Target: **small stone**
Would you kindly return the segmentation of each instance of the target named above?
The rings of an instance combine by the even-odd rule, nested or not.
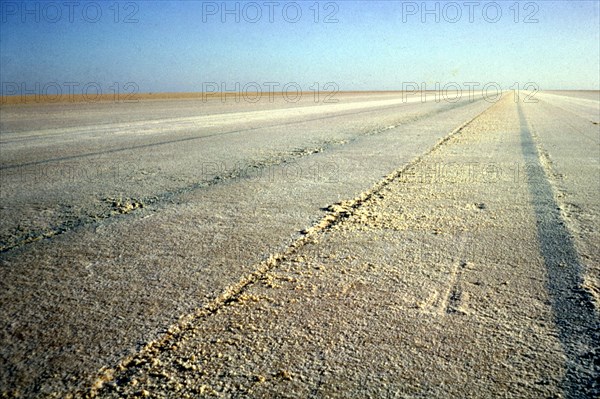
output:
[[[292,375],[288,370],[282,369],[277,374],[277,376],[281,378],[286,380],[290,380],[292,379]]]

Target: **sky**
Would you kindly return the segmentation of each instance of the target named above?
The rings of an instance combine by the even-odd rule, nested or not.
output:
[[[533,83],[541,89],[600,89],[600,1],[460,1],[454,2],[360,1],[258,1],[254,2],[158,1],[10,1],[0,0],[0,77],[3,95],[25,92],[81,91],[122,92],[191,92],[241,88],[279,89],[292,83],[306,91],[332,83],[341,90],[400,90],[414,83],[429,89],[453,83],[499,84],[503,89]]]

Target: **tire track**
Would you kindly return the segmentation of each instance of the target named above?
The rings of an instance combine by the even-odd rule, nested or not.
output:
[[[209,138],[243,133],[261,129],[288,126],[306,122],[310,122],[335,118],[344,116],[353,115],[353,113],[346,113],[344,114],[339,114],[298,121],[257,126],[248,128],[239,129],[199,136],[186,137],[172,140],[168,140],[154,143],[150,143],[127,147],[122,147],[110,150],[90,152],[83,154],[55,158],[12,165],[0,166],[0,170],[6,170],[24,167],[34,166],[57,162],[69,161],[79,159],[134,150],[145,149],[165,145],[205,139]],[[355,114],[373,112],[398,107],[396,106],[389,106],[391,107],[372,110],[367,110],[354,113]]]
[[[103,199],[106,204],[105,209],[100,213],[89,214],[83,217],[68,219],[48,229],[33,231],[25,231],[17,235],[10,236],[9,239],[3,238],[0,242],[0,254],[43,239],[50,239],[56,236],[81,227],[95,224],[109,219],[122,218],[129,215],[136,214],[143,209],[149,208],[155,211],[169,205],[182,195],[241,178],[239,170],[234,170],[216,176],[209,180],[201,181],[169,191],[138,198],[124,198],[125,202],[131,205],[124,208],[112,205],[113,198]],[[260,173],[267,168],[299,160],[315,154],[327,151],[333,148],[353,143],[363,137],[377,135],[396,128],[404,124],[416,122],[438,114],[452,111],[474,103],[464,102],[414,116],[403,118],[392,125],[360,133],[347,140],[339,141],[324,141],[313,147],[304,147],[285,153],[280,153],[273,157],[248,162],[247,168]],[[264,126],[229,132],[228,134],[239,133],[258,129],[282,126],[357,114],[348,113],[341,115],[337,115],[270,126]],[[398,108],[396,106],[364,111],[358,113],[379,111],[391,108]],[[192,139],[206,138],[210,136],[201,136]],[[149,144],[135,148],[145,148]],[[209,137],[221,135],[215,134]],[[191,139],[185,138],[180,141]],[[47,161],[38,161],[42,163]]]
[[[588,117],[580,114],[576,112],[552,103],[550,101],[542,99],[542,101],[546,104],[550,105],[555,108],[557,108],[565,112],[573,115],[580,119],[583,119],[595,125],[598,125],[598,122],[588,119]],[[564,96],[555,94],[551,94],[551,96],[556,96],[560,98],[562,97],[564,99],[569,97]]]
[[[543,101],[545,105],[554,109],[558,110],[564,114],[572,115],[581,120],[582,119],[591,123],[597,126],[597,123],[589,120],[583,116],[562,107],[553,104],[547,101]],[[598,141],[599,137],[592,138],[583,133],[580,129],[577,128],[572,124],[568,122],[564,119],[561,119],[561,122],[565,124],[571,128],[576,131],[583,137],[587,140],[596,145],[598,145]]]
[[[389,174],[370,189],[360,194],[353,199],[341,202],[330,206],[326,215],[311,227],[302,231],[303,235],[296,240],[281,252],[272,254],[265,260],[259,263],[254,267],[254,271],[241,278],[237,283],[230,286],[208,304],[193,313],[180,317],[179,322],[169,327],[164,335],[158,339],[148,344],[137,353],[125,358],[114,368],[105,367],[98,372],[98,377],[93,383],[89,391],[75,392],[76,397],[95,397],[100,394],[104,385],[109,382],[128,378],[135,372],[135,368],[152,361],[158,354],[167,350],[187,331],[192,330],[194,325],[215,314],[222,308],[239,300],[250,287],[264,278],[266,274],[279,266],[281,262],[292,257],[306,244],[315,243],[320,235],[350,217],[364,204],[380,193],[383,189],[404,175],[407,170],[422,162],[424,158],[445,144],[453,137],[458,134],[467,126],[494,107],[494,103],[472,118],[463,123],[441,139],[428,150],[407,164]]]
[[[571,235],[561,214],[564,207],[558,198],[553,181],[556,175],[551,163],[543,149],[535,132],[529,125],[520,103],[518,108],[521,128],[521,142],[522,152],[525,159],[544,171],[544,176],[541,177],[530,169],[527,173],[527,179],[537,222],[540,252],[545,264],[548,276],[547,287],[549,293],[561,344],[567,358],[566,365],[566,374],[563,380],[563,389],[567,398],[598,397],[600,391],[600,325],[591,294],[582,288],[583,283],[582,266]]]
[[[397,108],[400,106],[398,105],[384,107],[364,110],[362,111],[339,113],[314,118],[304,119],[288,122],[263,125],[247,128],[231,130],[223,132],[182,138],[151,143],[142,144],[134,146],[116,148],[110,150],[90,152],[82,154],[59,157],[42,160],[23,163],[0,166],[0,170],[6,170],[48,164],[48,163],[68,161],[129,151],[134,150],[145,149],[159,146],[205,139],[215,137],[233,135],[263,129],[289,126],[308,122],[312,122],[331,119],[348,116],[382,111]],[[464,105],[474,103],[465,101],[456,105],[454,104],[438,112],[444,112],[450,110],[459,108]],[[419,118],[423,118],[431,115],[431,112],[417,116]]]

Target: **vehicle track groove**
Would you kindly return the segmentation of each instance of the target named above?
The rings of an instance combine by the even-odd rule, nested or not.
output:
[[[496,102],[451,131],[430,148],[407,164],[389,174],[366,191],[351,200],[341,202],[330,207],[328,213],[310,228],[303,230],[303,235],[297,239],[281,252],[272,254],[265,260],[257,264],[252,272],[241,278],[237,283],[230,286],[208,304],[194,312],[180,317],[179,322],[169,327],[165,334],[156,340],[149,343],[138,352],[125,358],[114,368],[105,367],[98,372],[98,377],[94,382],[89,391],[73,393],[78,396],[89,397],[96,397],[106,383],[115,380],[117,373],[127,375],[131,368],[148,362],[153,356],[170,348],[172,343],[185,332],[193,328],[194,323],[198,323],[214,314],[227,305],[236,302],[248,288],[262,279],[265,274],[276,268],[282,261],[291,257],[306,244],[314,242],[324,232],[339,224],[348,218],[359,208],[397,179],[402,178],[406,171],[423,161],[427,156],[445,144],[475,120],[495,106]]]
[[[399,104],[391,106],[352,112],[338,113],[331,115],[282,123],[277,123],[246,128],[198,136],[193,136],[153,143],[149,143],[133,146],[117,148],[109,150],[92,152],[81,154],[54,158],[17,164],[6,165],[0,166],[0,170],[7,170],[25,167],[41,165],[56,162],[68,161],[90,157],[98,156],[141,149],[145,149],[159,146],[223,136],[243,133],[251,131],[277,127],[281,127],[336,118],[340,117],[349,116],[398,108]],[[430,116],[433,114],[460,108],[462,106],[474,103],[465,101],[457,104],[453,104],[449,107],[416,116],[417,120]]]
[[[197,182],[172,190],[139,198],[130,199],[142,205],[131,209],[126,212],[116,212],[109,207],[101,213],[93,214],[78,218],[68,219],[53,227],[42,231],[25,231],[17,236],[13,236],[10,241],[0,243],[0,254],[43,239],[50,239],[56,236],[84,226],[97,224],[101,220],[129,217],[142,209],[150,207],[155,211],[176,201],[179,196],[198,190],[231,181],[240,177],[238,171],[234,170],[224,174],[218,175],[209,180]],[[286,153],[281,153],[274,157],[262,159],[250,162],[247,166],[258,172],[268,167],[281,165],[290,161],[294,161],[344,145],[350,144],[363,137],[377,135],[405,124],[422,120],[435,115],[461,108],[472,102],[466,102],[456,105],[428,112],[411,117],[402,119],[392,125],[360,133],[349,139],[337,142],[329,140],[324,141],[313,147],[302,148]],[[238,133],[258,129],[258,127],[226,133]],[[314,119],[315,120],[344,116],[339,114],[337,115]],[[313,120],[290,123],[294,124],[312,121]],[[374,112],[375,110],[367,110],[366,112]]]
[[[545,174],[542,178],[528,169],[527,178],[536,218],[540,252],[545,264],[548,276],[547,287],[550,297],[561,344],[567,359],[565,366],[566,374],[563,381],[564,391],[567,398],[594,397],[600,395],[599,379],[600,375],[600,325],[591,294],[582,287],[583,283],[582,266],[570,232],[562,215],[563,207],[556,193],[557,189],[553,182],[556,175],[535,131],[528,122],[520,103],[518,109],[521,128],[521,147],[524,158],[536,165],[538,170],[543,170]],[[579,381],[582,374],[586,375],[588,381]]]

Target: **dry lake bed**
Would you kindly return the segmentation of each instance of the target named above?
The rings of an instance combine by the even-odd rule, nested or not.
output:
[[[533,102],[507,94],[493,102],[482,99],[451,102],[392,93],[338,93],[334,104],[307,96],[293,103],[279,97],[254,103],[226,98],[148,98],[135,102],[5,104],[0,107],[0,390],[2,397],[59,397],[422,398],[591,398],[600,396],[600,92],[539,92]]]

